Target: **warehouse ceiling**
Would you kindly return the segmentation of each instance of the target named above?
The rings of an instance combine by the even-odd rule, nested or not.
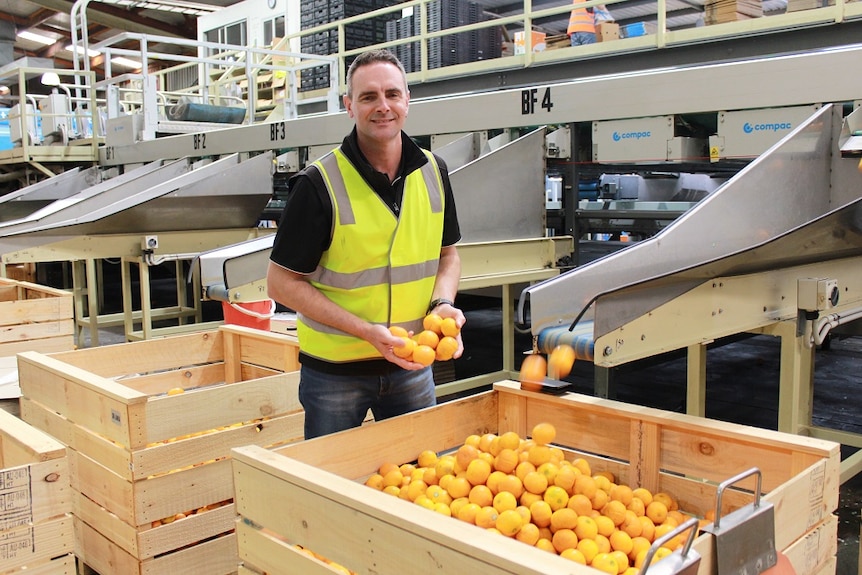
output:
[[[174,0],[91,0],[86,6],[87,31],[90,45],[125,32],[192,39],[196,38],[197,17],[235,3],[239,0],[198,0],[194,1]],[[53,59],[57,68],[73,68],[73,53],[69,48],[72,38],[71,13],[74,3],[68,0],[0,0],[0,25],[14,31],[13,61],[24,57]],[[77,30],[77,37],[81,37],[83,31]],[[93,68],[98,69],[98,61]]]

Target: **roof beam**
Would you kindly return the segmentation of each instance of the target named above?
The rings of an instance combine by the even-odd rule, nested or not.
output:
[[[195,30],[175,26],[155,19],[142,16],[132,11],[125,10],[111,5],[101,4],[93,2],[87,6],[87,20],[93,23],[97,23],[110,28],[114,28],[130,32],[143,34],[164,35],[185,38],[195,37]],[[65,0],[27,0],[39,6],[65,14],[70,14],[74,3]]]

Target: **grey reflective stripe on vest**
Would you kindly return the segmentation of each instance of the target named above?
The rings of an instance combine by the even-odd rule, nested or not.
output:
[[[355,224],[355,218],[343,178],[339,168],[337,158],[334,152],[330,152],[318,161],[325,173],[324,182],[331,186],[331,191],[334,196],[338,206],[339,222],[343,225]],[[436,162],[430,159],[421,167],[420,172],[423,178],[428,195],[432,213],[438,213],[443,210],[441,188],[441,183],[439,179],[439,171]]]
[[[324,333],[332,335],[337,335],[349,337],[354,337],[348,333],[328,325],[316,321],[298,312],[297,319],[310,328],[320,333]],[[404,322],[397,324],[416,335],[424,329],[422,320],[416,320],[411,322]],[[380,323],[379,325],[386,327],[386,323]]]
[[[346,188],[342,174],[338,166],[337,158],[334,152],[330,152],[321,158],[318,163],[324,168],[325,176],[324,181],[327,185],[331,185],[331,191],[334,196],[338,207],[339,221],[340,225],[350,225],[356,223],[355,218]]]
[[[439,263],[436,259],[420,263],[391,268],[391,278],[389,267],[381,267],[350,273],[337,272],[320,266],[310,275],[310,279],[327,286],[340,289],[352,289],[387,284],[396,285],[421,280],[428,277],[435,277]]]

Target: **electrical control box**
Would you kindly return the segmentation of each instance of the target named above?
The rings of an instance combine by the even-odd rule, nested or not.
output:
[[[718,113],[717,124],[717,133],[709,137],[709,149],[710,161],[715,162],[725,159],[749,159],[761,155],[802,123],[822,106],[818,104],[803,106],[733,111],[722,111]]]
[[[837,279],[825,278],[804,278],[798,280],[798,309],[811,312],[828,310],[838,304],[839,296],[839,291]]]
[[[676,135],[676,120],[673,115],[602,121],[593,122],[592,144],[593,148],[593,161],[603,163],[650,163],[696,161],[703,161],[706,156],[707,139]]]

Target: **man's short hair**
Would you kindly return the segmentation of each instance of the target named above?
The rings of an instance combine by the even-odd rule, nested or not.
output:
[[[393,53],[388,50],[382,49],[376,49],[362,53],[355,58],[349,67],[346,78],[347,90],[347,97],[352,98],[352,81],[355,70],[363,66],[379,62],[391,63],[399,68],[404,82],[405,89],[407,89],[406,71],[403,65],[400,61]]]

